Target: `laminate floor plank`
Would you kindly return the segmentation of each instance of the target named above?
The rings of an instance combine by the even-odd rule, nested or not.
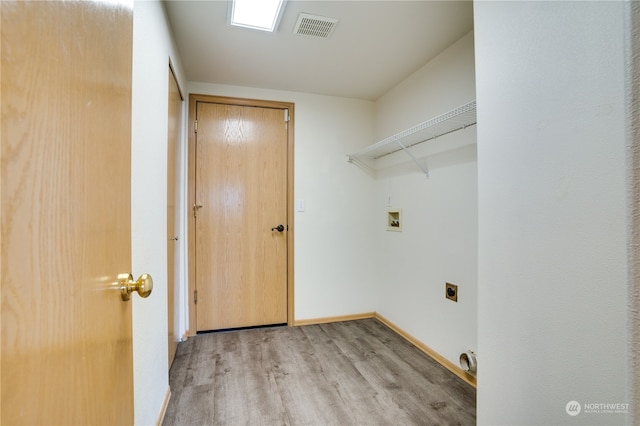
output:
[[[460,411],[462,415],[469,416],[475,416],[476,409],[475,400],[475,390],[466,383],[450,373],[447,369],[428,356],[425,360],[422,352],[398,335],[392,334],[388,347],[392,348],[395,355],[405,361],[407,365],[411,366],[417,373],[437,386],[438,391],[430,395],[429,404],[447,417],[455,411]],[[386,332],[384,324],[379,324],[379,328],[382,327],[381,332]],[[469,399],[473,401],[473,404],[468,404]]]
[[[170,406],[185,407],[184,409],[174,410],[167,410],[163,424],[176,425],[210,425],[215,424],[214,419],[214,399],[213,394],[214,390],[212,385],[202,385],[198,386],[187,386],[181,389],[177,392],[172,392]]]
[[[355,366],[387,403],[387,408],[395,417],[408,418],[402,423],[417,424],[424,422],[428,424],[438,424],[438,418],[437,413],[431,410],[425,411],[424,407],[429,406],[424,396],[430,394],[431,386],[423,380],[418,380],[419,385],[413,386],[418,377],[402,360],[392,359],[374,342],[375,338],[360,341],[367,357],[354,362]]]
[[[180,343],[170,373],[171,398],[163,425],[450,425],[475,425],[475,390],[376,319],[363,320],[297,327],[275,327],[202,334]]]
[[[374,396],[375,392],[350,360],[335,343],[322,325],[314,325],[313,326],[303,327],[301,329],[312,346],[316,357],[321,365],[323,375],[332,383],[346,396],[357,395],[361,398],[367,396]]]
[[[304,334],[301,328],[290,328],[288,333],[279,333],[280,341],[271,347],[272,358],[276,360],[275,369],[275,375],[279,391],[287,409],[287,414],[292,425],[331,424],[353,424],[352,416],[337,392],[334,386],[323,373],[325,369],[315,355],[314,349]]]
[[[373,419],[378,419],[380,424],[390,424],[398,419],[393,417],[379,398],[377,393],[366,379],[349,359],[339,348],[325,330],[324,326],[317,325],[301,328],[314,348],[316,356],[323,367],[322,374],[334,387],[337,394],[350,410],[352,422],[349,424],[366,424]]]
[[[279,332],[274,329],[262,329],[258,335],[258,339],[254,339],[252,335],[247,333],[242,334],[243,340],[242,362],[245,367],[245,379],[244,383],[246,395],[245,400],[245,408],[249,414],[247,424],[273,425],[289,423],[285,407],[279,393],[272,367],[273,363],[270,357],[268,349],[271,342]]]
[[[386,331],[386,327],[378,322],[371,324],[365,330],[371,333],[370,338],[366,340],[372,351],[376,353],[376,359],[385,364],[388,370],[407,394],[407,398],[403,400],[403,407],[406,411],[419,416],[422,410],[422,406],[426,405],[434,408],[435,420],[441,421],[455,415],[457,411],[468,412],[465,414],[475,414],[475,405],[460,404],[455,396],[465,390],[460,386],[453,386],[457,383],[463,384],[470,396],[472,396],[472,388],[454,376],[446,369],[430,358],[425,359],[424,353],[398,335],[390,334]],[[407,378],[420,376],[423,380],[407,380]],[[363,327],[363,323],[354,323],[354,327]],[[470,413],[466,408],[471,408]],[[451,380],[452,376],[456,380]]]
[[[380,361],[378,354],[374,351],[371,340],[372,336],[362,332],[350,323],[336,323],[323,325],[329,335],[334,336],[335,343],[349,360],[357,371],[366,381],[371,391],[375,393],[375,398],[368,403],[380,405],[378,412],[385,413],[380,416],[382,424],[416,424],[404,407],[406,403],[406,396],[401,388],[396,383],[396,379],[392,372],[384,365]]]
[[[216,361],[216,367],[214,399],[214,424],[226,425],[239,424],[261,425],[286,424],[286,413],[278,392],[275,380],[267,354],[263,352],[264,342],[270,339],[269,332],[264,330],[256,330],[251,333],[226,333],[222,352],[215,353]]]
[[[215,356],[214,397],[214,424],[246,424],[246,420],[243,417],[245,413],[245,409],[249,408],[246,402],[246,396],[244,384],[244,367],[242,361],[242,349],[240,344],[240,340],[242,333],[225,333],[223,336],[224,340],[221,351],[216,351]]]

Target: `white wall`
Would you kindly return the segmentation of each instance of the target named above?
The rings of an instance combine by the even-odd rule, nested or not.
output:
[[[628,319],[629,323],[628,344],[630,355],[629,389],[631,406],[630,424],[640,424],[640,349],[637,342],[640,342],[640,231],[640,175],[640,2],[627,2],[625,33],[626,77],[625,91],[627,96],[627,144],[628,166],[629,212],[628,230],[629,236],[629,278]]]
[[[295,212],[295,240],[294,244],[295,280],[295,320],[313,319],[374,311],[378,293],[375,270],[375,216],[372,211],[374,190],[370,177],[346,161],[347,154],[373,142],[373,102],[308,94],[189,82],[189,93],[295,102],[295,121],[294,198],[305,200],[306,212]]]
[[[382,281],[378,312],[458,366],[459,353],[477,349],[477,172],[475,126],[428,142],[413,151],[427,164],[430,174],[428,180],[405,153],[398,153],[386,162],[395,167],[380,170],[376,184],[375,210],[379,276]],[[474,51],[473,33],[469,33],[406,79],[376,102],[376,123],[378,139],[382,139],[475,99]],[[390,206],[403,209],[404,224],[402,233],[386,231],[385,217],[390,198]],[[458,285],[459,294],[457,304],[444,297],[446,281]]]
[[[478,424],[610,424],[629,424],[626,414],[586,413],[584,404],[630,403],[626,390],[627,368],[626,322],[627,300],[624,85],[623,63],[624,19],[623,2],[478,2],[474,3],[478,126],[479,262],[478,343],[479,353]],[[574,400],[582,404],[582,412],[575,417],[567,415],[566,404]]]
[[[134,411],[134,424],[145,425],[156,423],[168,387],[167,264],[166,206],[168,106],[168,82],[169,58],[171,58],[179,83],[184,87],[180,62],[172,43],[162,4],[158,2],[136,1],[134,5],[132,121],[132,266],[134,278],[143,273],[150,273],[154,280],[154,289],[148,299],[141,299],[136,295],[132,296],[133,310]]]
[[[414,125],[455,108],[476,98],[475,89],[474,36],[471,31],[446,49],[376,101],[376,116],[375,129],[377,139],[382,139]]]

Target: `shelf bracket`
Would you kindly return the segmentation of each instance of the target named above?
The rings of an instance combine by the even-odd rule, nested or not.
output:
[[[406,148],[398,139],[396,142],[404,152],[408,154],[411,158],[422,171],[425,174],[426,178],[429,178],[429,172],[419,161],[408,148]]]

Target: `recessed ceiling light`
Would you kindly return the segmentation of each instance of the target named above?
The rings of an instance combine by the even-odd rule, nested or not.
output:
[[[229,25],[237,26],[259,30],[272,32],[276,29],[282,14],[286,0],[233,0],[230,2]]]

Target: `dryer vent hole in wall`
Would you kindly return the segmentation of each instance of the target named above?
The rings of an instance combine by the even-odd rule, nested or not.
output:
[[[458,286],[454,284],[449,283],[445,283],[445,295],[446,299],[453,300],[451,301],[457,302],[458,294]]]
[[[460,364],[462,370],[473,375],[477,374],[477,359],[476,354],[470,350],[461,354],[459,358]]]

